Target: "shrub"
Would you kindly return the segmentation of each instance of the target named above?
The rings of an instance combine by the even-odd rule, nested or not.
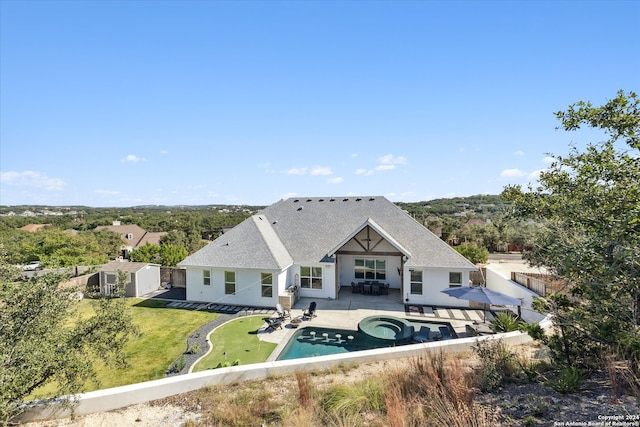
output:
[[[490,326],[493,331],[498,332],[509,332],[519,330],[522,328],[522,322],[517,319],[512,313],[508,312],[499,312],[495,317]]]
[[[474,352],[482,359],[476,380],[479,388],[483,391],[490,391],[497,388],[508,378],[514,378],[519,370],[515,358],[515,354],[511,352],[506,344],[501,339],[497,340],[478,340],[473,347]]]
[[[568,394],[577,391],[580,387],[583,381],[583,376],[581,371],[576,366],[570,366],[562,369],[557,377],[548,382],[551,388],[561,394]]]
[[[198,344],[192,344],[187,351],[188,354],[197,354],[200,350],[200,345]]]

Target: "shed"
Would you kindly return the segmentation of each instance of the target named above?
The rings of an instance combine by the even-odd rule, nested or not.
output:
[[[128,262],[114,261],[105,265],[99,270],[100,286],[101,291],[106,294],[110,294],[116,282],[118,271],[122,271],[128,274],[125,292],[125,296],[130,297],[138,297],[154,291],[160,288],[160,265],[156,264],[136,262]]]

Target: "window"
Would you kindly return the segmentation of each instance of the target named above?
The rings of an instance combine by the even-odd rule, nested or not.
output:
[[[115,284],[116,282],[116,274],[106,273],[106,283],[109,284]]]
[[[382,259],[355,259],[355,272],[354,276],[356,279],[371,280],[386,280],[386,260]]]
[[[414,295],[423,295],[423,290],[422,271],[415,270],[410,272],[410,276],[411,274],[410,281],[411,279],[410,288],[410,293]]]
[[[262,297],[267,298],[271,298],[273,295],[273,286],[272,279],[273,277],[271,273],[261,273],[261,293]]]
[[[225,271],[225,294],[230,295],[235,295],[236,291],[236,276],[235,272],[231,271]]]
[[[211,274],[210,270],[203,270],[203,285],[209,286],[210,284],[211,286]]]
[[[312,289],[322,289],[322,267],[315,267],[301,266],[300,271],[300,284],[301,288]]]
[[[460,287],[462,284],[462,273],[460,272],[450,272],[449,275],[449,287]]]
[[[126,239],[128,240],[132,240],[133,238],[133,233],[129,233],[126,235]]]

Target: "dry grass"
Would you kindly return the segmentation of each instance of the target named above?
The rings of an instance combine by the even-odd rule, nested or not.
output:
[[[318,373],[298,372],[293,375],[228,386],[210,388],[197,394],[201,417],[193,426],[242,426],[261,425],[295,427],[334,426],[338,427],[363,426],[379,427],[446,426],[494,426],[500,424],[494,411],[479,406],[474,403],[474,370],[461,364],[458,359],[449,358],[441,354],[426,354],[422,357],[402,361],[382,362],[364,373],[356,367],[346,371],[331,369],[325,376]]]

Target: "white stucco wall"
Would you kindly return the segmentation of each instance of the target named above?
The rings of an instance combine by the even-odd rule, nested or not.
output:
[[[510,280],[510,275],[506,276],[503,268],[498,269],[489,264],[486,269],[486,278],[487,288],[491,289],[522,300],[521,313],[522,319],[527,322],[539,322],[545,317],[531,308],[533,298],[540,296],[534,292]],[[517,308],[513,307],[512,311],[517,314]]]
[[[186,297],[188,301],[196,301],[222,303],[238,305],[246,305],[264,307],[274,307],[278,302],[278,289],[284,286],[286,276],[277,271],[242,269],[231,270],[227,269],[211,269],[211,285],[203,285],[203,268],[186,268],[186,275],[187,288]],[[261,291],[261,276],[263,272],[273,274],[273,297],[263,297]],[[236,295],[225,294],[225,271],[235,271]]]
[[[295,264],[289,269],[287,281],[292,285],[297,285],[299,288],[299,297],[322,299],[330,298],[335,299],[336,295],[335,288],[335,265],[332,263],[302,263],[300,264]],[[322,289],[310,289],[300,287],[300,266],[311,267],[322,267]]]
[[[449,288],[449,272],[458,272],[462,274],[461,286],[467,286],[469,279],[469,271],[463,270],[431,269],[426,269],[412,268],[412,270],[421,270],[423,273],[423,291],[422,295],[410,294],[411,284],[411,273],[409,269],[406,269],[404,276],[405,285],[403,298],[406,300],[408,297],[410,303],[418,304],[433,305],[448,307],[469,307],[469,302],[448,296],[440,291]]]
[[[532,340],[527,334],[519,331],[496,335],[440,341],[387,348],[308,358],[278,361],[216,369],[182,375],[136,384],[85,393],[77,396],[77,403],[74,408],[75,415],[80,416],[93,413],[113,410],[140,403],[163,398],[213,385],[228,384],[290,374],[300,371],[328,369],[332,367],[347,364],[358,364],[390,359],[423,357],[426,352],[441,353],[455,353],[468,351],[479,341],[501,339],[506,345],[518,345]],[[66,417],[71,416],[71,409],[58,406],[46,406],[32,405],[17,421],[25,422]]]

